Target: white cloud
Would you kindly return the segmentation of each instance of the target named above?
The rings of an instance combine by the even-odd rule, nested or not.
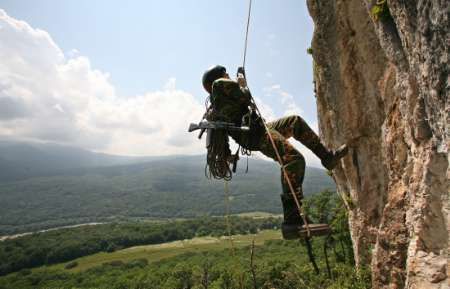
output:
[[[83,56],[75,49],[64,54],[47,32],[33,28],[26,23],[10,17],[0,8],[0,58],[2,62],[0,66],[0,137],[11,137],[39,141],[50,141],[68,144],[110,153],[133,155],[150,155],[204,153],[203,143],[187,131],[188,124],[199,120],[204,111],[204,106],[190,94],[176,88],[176,78],[171,78],[160,90],[129,97],[122,97],[118,95],[107,73],[92,68],[89,59]],[[278,85],[274,85],[265,89],[266,94],[277,96],[281,101],[284,111],[283,115],[298,114],[302,112],[292,96]],[[276,119],[276,115],[270,106],[259,99],[255,98],[263,116],[269,121]],[[318,161],[307,148],[299,146],[299,150],[304,154],[309,165],[317,165]],[[269,47],[276,38],[276,35],[267,36]]]
[[[276,34],[272,33],[270,33],[267,35],[267,39],[271,41],[274,41],[276,38]]]
[[[280,103],[283,111],[280,116],[276,116],[274,112],[269,105],[266,104],[259,99],[255,99],[262,113],[266,118],[267,121],[271,121],[277,119],[275,118],[291,115],[302,115],[303,111],[299,105],[295,102],[295,98],[289,93],[283,89],[281,87],[278,83],[270,86],[263,89],[266,97],[274,99],[280,99]],[[305,158],[308,166],[321,167],[320,161],[314,154],[314,153],[304,146],[297,141],[291,139],[290,143],[298,150],[300,151]],[[318,131],[318,126],[316,121],[309,126],[317,133]],[[255,156],[257,158],[268,160],[270,159],[260,153],[256,153]]]
[[[254,97],[256,104],[258,107],[263,118],[268,122],[272,121],[276,119],[276,116],[271,106],[262,101],[263,100],[257,97]]]
[[[299,115],[303,114],[303,110],[297,104],[294,97],[289,93],[287,91],[283,90],[279,84],[274,84],[274,85],[267,87],[263,89],[267,97],[272,97],[276,99],[280,98],[281,100],[281,104],[284,110],[283,115]]]
[[[72,58],[74,58],[80,55],[80,52],[76,49],[72,49],[70,50],[66,53],[67,57]]]
[[[270,33],[266,35],[266,38],[264,44],[267,47],[269,55],[273,57],[273,56],[277,56],[280,55],[280,51],[277,49],[276,49],[274,44],[276,43],[277,35],[273,33]]]
[[[89,59],[81,55],[75,50],[70,51],[66,57],[47,32],[33,28],[25,22],[14,19],[0,9],[0,58],[2,62],[0,69],[0,136],[6,136],[41,141],[51,141],[69,144],[111,153],[134,155],[155,155],[180,153],[198,153],[203,151],[201,143],[191,134],[186,133],[189,121],[197,121],[205,109],[191,94],[177,89],[175,79],[169,79],[166,85],[160,90],[126,98],[118,96],[108,74],[92,68]]]

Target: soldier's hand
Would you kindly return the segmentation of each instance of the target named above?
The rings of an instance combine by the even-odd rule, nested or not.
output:
[[[237,81],[240,87],[245,88],[247,87],[247,83],[245,78],[243,74],[239,73],[237,77]]]

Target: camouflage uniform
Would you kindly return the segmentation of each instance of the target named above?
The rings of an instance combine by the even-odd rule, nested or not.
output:
[[[300,199],[303,198],[301,189],[304,177],[305,169],[305,160],[301,153],[297,150],[288,142],[288,138],[293,137],[317,154],[321,159],[328,151],[321,145],[319,137],[315,133],[300,116],[295,115],[282,118],[273,122],[268,123],[269,132],[273,139],[277,149],[282,159],[282,164],[285,168],[289,179]],[[248,113],[248,108],[251,104],[251,97],[248,89],[241,88],[236,81],[222,78],[217,80],[213,83],[212,92],[210,98],[214,113],[208,120],[220,120],[234,123],[237,125],[242,125],[242,119],[244,115]],[[229,131],[229,134],[235,141],[243,147],[253,151],[259,151],[278,162],[277,156],[267,133],[260,119],[252,119],[251,130],[247,133]],[[282,173],[281,178],[284,198],[292,198],[287,184]]]

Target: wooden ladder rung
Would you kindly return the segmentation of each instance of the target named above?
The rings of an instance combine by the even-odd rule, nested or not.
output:
[[[329,234],[331,231],[331,229],[328,224],[309,224],[308,227],[309,227],[310,235],[313,236],[321,236]],[[299,228],[298,234],[303,237],[307,236],[307,230],[306,226],[301,226],[303,227]]]

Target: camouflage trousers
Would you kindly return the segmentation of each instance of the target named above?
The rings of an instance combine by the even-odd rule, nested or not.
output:
[[[317,154],[317,148],[323,148],[320,139],[317,135],[300,116],[294,115],[292,116],[284,117],[275,121],[268,123],[269,132],[273,139],[276,147],[280,156],[284,167],[287,173],[289,179],[300,199],[303,197],[302,192],[302,187],[305,171],[305,160],[302,154],[289,143],[288,139],[292,137]],[[264,137],[262,137],[258,147],[259,151],[278,162],[279,162],[275,151],[267,133],[265,133]],[[291,195],[288,185],[284,177],[282,171],[281,176],[281,181],[284,195]]]

